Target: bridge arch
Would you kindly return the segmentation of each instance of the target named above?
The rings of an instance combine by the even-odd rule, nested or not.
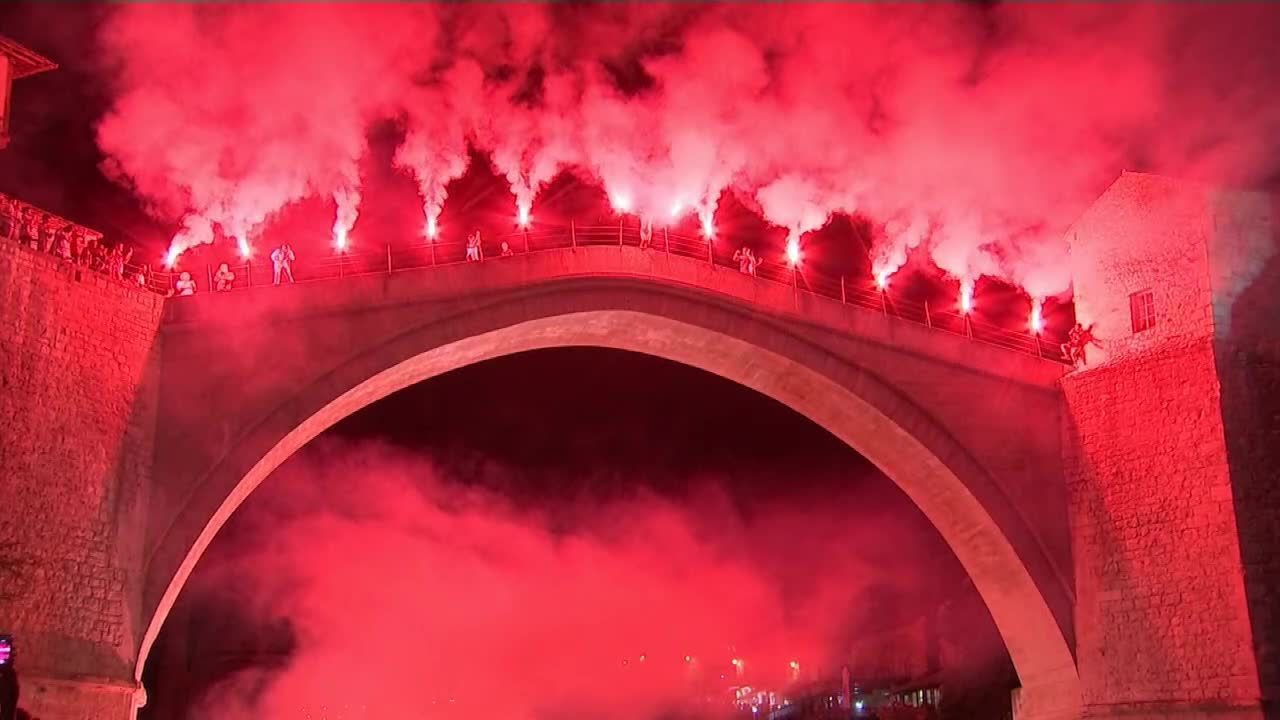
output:
[[[666,287],[652,281],[612,277],[588,277],[536,284],[466,301],[446,314],[433,314],[367,346],[346,349],[341,358],[294,387],[236,435],[177,505],[171,521],[154,536],[144,581],[143,632],[136,672],[140,681],[148,653],[168,613],[205,549],[237,508],[276,467],[313,438],[348,415],[404,387],[460,367],[521,351],[570,346],[595,346],[654,355],[720,375],[793,408],[870,459],[921,508],[959,558],[991,612],[1023,684],[1023,717],[1075,717],[1080,703],[1079,680],[1060,608],[1070,606],[1039,543],[978,459],[933,416],[871,370],[847,360],[794,327],[724,299],[686,288]]]

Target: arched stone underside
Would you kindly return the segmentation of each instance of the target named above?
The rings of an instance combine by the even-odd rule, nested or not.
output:
[[[388,341],[355,353],[313,380],[236,438],[220,461],[204,476],[152,549],[145,582],[143,616],[147,623],[136,669],[138,679],[161,625],[202,553],[238,506],[280,464],[310,440],[350,414],[406,386],[473,363],[527,350],[573,346],[614,348],[657,356],[715,373],[787,405],[835,435],[873,462],[921,508],[959,558],[990,610],[1023,683],[1021,718],[1075,717],[1079,711],[1080,689],[1069,638],[1062,626],[1061,609],[1072,601],[1031,530],[1004,506],[1010,504],[980,464],[934,418],[870,372],[793,333],[775,320],[732,307],[654,288],[619,292],[619,282],[605,289],[579,285],[537,290],[490,303],[476,302],[459,315],[429,318]],[[202,528],[194,539],[174,530],[185,527]]]

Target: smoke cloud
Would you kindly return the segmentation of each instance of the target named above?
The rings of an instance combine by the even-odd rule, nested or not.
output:
[[[716,484],[702,483],[679,500],[640,490],[601,497],[577,495],[536,502],[452,481],[429,462],[377,446],[329,445],[282,468],[208,553],[187,593],[217,600],[247,618],[242,634],[287,619],[297,644],[283,668],[242,670],[210,689],[192,717],[227,720],[267,717],[472,718],[652,717],[741,683],[784,690],[791,681],[838,677],[855,632],[901,621],[936,600],[937,572],[920,572],[934,545],[905,542],[901,519],[859,510],[843,490],[744,507]],[[741,680],[732,659],[745,661]]]
[[[602,187],[617,205],[652,221],[697,211],[708,226],[722,192],[732,191],[799,242],[834,213],[860,213],[880,228],[871,259],[876,276],[888,277],[916,251],[962,282],[989,275],[1017,283],[1037,298],[1067,289],[1064,231],[1123,169],[1142,170],[1247,186],[1274,181],[1280,140],[1280,98],[1274,73],[1280,51],[1266,30],[1280,25],[1280,8],[1265,5],[915,4],[609,5],[294,6],[120,6],[102,34],[117,86],[116,103],[98,130],[110,172],[136,189],[162,218],[183,222],[174,247],[209,241],[209,225],[231,235],[256,233],[275,212],[301,198],[352,187],[349,169],[364,157],[366,132],[373,120],[391,118],[404,123],[404,139],[394,159],[418,181],[429,228],[446,200],[448,183],[466,171],[468,145],[487,153],[510,185],[517,215],[536,214],[536,194],[558,173],[569,170]]]

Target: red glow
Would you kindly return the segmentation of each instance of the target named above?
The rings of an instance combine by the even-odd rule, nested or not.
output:
[[[786,255],[788,263],[793,267],[799,264],[802,257],[798,239],[791,239],[787,241],[786,250]]]
[[[340,252],[345,252],[348,247],[348,237],[346,232],[342,230],[335,231],[334,242],[336,249]]]
[[[177,245],[171,246],[166,254],[163,262],[166,268],[171,269],[175,267],[177,259],[181,253],[181,249]]]
[[[886,290],[889,284],[890,274],[882,272],[876,276],[876,283],[878,288],[882,291]]]
[[[438,226],[435,217],[430,217],[427,219],[426,230],[426,235],[429,240],[434,240],[438,234]]]
[[[676,201],[673,205],[670,213],[672,218],[678,217],[683,209],[683,205],[680,201]]]
[[[714,239],[716,232],[714,225],[711,219],[709,217],[703,219],[702,228],[702,232],[705,237],[709,239]]]
[[[1040,334],[1043,330],[1044,326],[1042,314],[1042,300],[1037,298],[1033,298],[1032,303],[1032,307],[1029,326],[1033,333]]]
[[[248,259],[251,255],[251,248],[247,240],[244,236],[239,236],[237,240],[239,252],[242,258]]]
[[[612,207],[619,213],[626,213],[630,212],[632,206],[630,197],[616,193],[612,195],[611,200]]]
[[[559,48],[545,103],[523,103],[520,83],[547,58],[525,46],[559,21],[555,4],[450,7],[450,22],[472,29],[466,42],[447,43],[418,29],[440,27],[433,4],[403,3],[375,9],[258,4],[224,12],[144,2],[113,14],[99,48],[104,63],[120,68],[95,138],[119,175],[151,205],[191,214],[182,248],[212,241],[204,226],[258,229],[302,195],[334,194],[344,226],[353,229],[370,124],[402,118],[406,130],[392,163],[414,175],[428,215],[442,211],[449,182],[467,172],[471,149],[486,155],[524,204],[566,167],[574,167],[591,183],[628,194],[611,198],[620,212],[659,216],[677,193],[685,205],[713,203],[726,190],[744,196],[775,226],[818,229],[832,213],[863,213],[886,229],[873,240],[877,267],[901,268],[911,252],[921,253],[952,276],[999,276],[1043,297],[1068,289],[1063,232],[1133,157],[1149,155],[1152,168],[1250,185],[1272,176],[1276,93],[1257,93],[1245,78],[1268,78],[1278,50],[1261,29],[1275,24],[1275,5],[1200,15],[1198,9],[1161,6],[1161,22],[1151,22],[1145,9],[1129,8],[1101,27],[1087,3],[1031,10],[1016,2],[991,10],[992,20],[1011,30],[991,71],[970,76],[971,58],[988,50],[980,34],[959,33],[947,44],[927,41],[963,25],[968,11],[958,4],[920,17],[920,30],[900,38],[894,30],[914,11],[856,2],[713,9],[696,23],[670,2],[613,18],[609,7],[583,9],[582,26],[596,33],[607,27],[615,43],[569,43]],[[598,69],[619,46],[642,48],[653,27],[667,28],[670,52],[636,51],[652,76],[652,90],[633,94]],[[872,134],[848,131],[864,112],[864,92],[884,78],[882,127]],[[1180,29],[1196,34],[1198,63],[1146,49],[1184,42]],[[1071,157],[1072,172],[1047,172],[1029,184],[1028,170],[1059,167]],[[770,67],[771,93],[757,92],[761,67]],[[1215,113],[1196,112],[1212,91]],[[946,150],[912,139],[946,138]],[[729,122],[734,117],[768,117],[771,122]],[[256,51],[262,46],[282,49],[266,59]],[[255,76],[255,93],[235,79]],[[1213,142],[1230,125],[1232,142]],[[1102,103],[1095,95],[1100,87],[1114,88]],[[777,36],[806,38],[778,47]]]
[[[518,209],[518,214],[516,220],[516,224],[521,228],[527,228],[529,225],[531,220],[529,207],[521,206]]]
[[[959,306],[962,313],[967,314],[971,312],[974,306],[973,297],[973,287],[972,283],[964,282],[961,287]]]

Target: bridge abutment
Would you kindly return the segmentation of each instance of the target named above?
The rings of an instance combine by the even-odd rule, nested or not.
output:
[[[0,246],[0,489],[0,632],[13,633],[24,707],[43,720],[127,720],[132,714],[135,663],[141,635],[142,548],[152,457],[157,393],[158,331],[162,299],[5,241]]]
[[[1259,344],[1240,333],[1257,331],[1258,312],[1272,331],[1276,329],[1275,272],[1275,230],[1265,196],[1215,191],[1154,176],[1126,174],[1079,220],[1071,236],[1077,315],[1085,326],[1093,325],[1100,347],[1091,347],[1088,367],[1063,378],[1064,453],[1076,570],[1077,659],[1087,717],[1263,718],[1274,628],[1263,587],[1276,578],[1277,496],[1273,463],[1267,483],[1260,480],[1276,446],[1256,439],[1273,428],[1279,378],[1272,363],[1235,360]],[[1249,297],[1268,299],[1244,306]],[[1257,395],[1270,386],[1269,400]]]
[[[23,673],[21,684],[21,706],[29,712],[33,718],[61,720],[132,720],[136,715],[136,709],[146,700],[143,692],[135,683],[97,679],[85,679],[73,680],[58,678],[46,678]]]

